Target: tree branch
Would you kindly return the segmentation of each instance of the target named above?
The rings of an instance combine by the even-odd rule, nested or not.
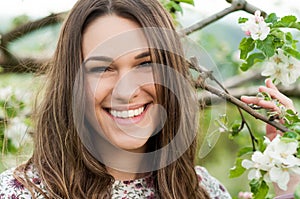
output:
[[[249,13],[254,14],[255,11],[260,9],[250,4],[245,0],[227,0],[227,2],[231,3],[231,6],[217,13],[202,20],[191,26],[184,29],[179,33],[182,35],[188,35],[196,31],[201,29],[210,24],[218,20],[231,13],[239,10],[243,10]],[[267,14],[261,10],[262,16],[264,16]]]
[[[288,130],[285,126],[284,126],[278,122],[274,121],[270,121],[267,117],[255,111],[246,104],[231,95],[227,94],[227,93],[216,88],[205,83],[206,82],[201,82],[196,85],[197,88],[201,88],[206,90],[224,99],[241,108],[257,119],[258,119],[273,126],[279,130],[283,132],[289,131]]]
[[[240,109],[240,108],[247,112],[251,115],[257,119],[259,119],[273,126],[279,130],[283,132],[289,131],[288,130],[285,126],[278,122],[269,120],[266,116],[260,114],[251,108],[245,103],[234,97],[234,96],[230,95],[228,91],[221,85],[222,90],[219,89],[206,83],[206,79],[209,78],[214,81],[219,85],[221,84],[215,79],[215,78],[212,73],[212,71],[209,71],[200,66],[197,59],[194,57],[190,57],[189,67],[199,72],[198,80],[194,81],[195,85],[194,85],[196,89],[201,88],[230,102],[235,105]]]
[[[1,42],[1,47],[6,47],[8,43],[9,43],[29,33],[44,27],[55,24],[61,22],[64,18],[66,14],[66,12],[61,12],[63,13],[52,14],[44,18],[31,22],[30,22],[18,27],[11,31],[7,33],[2,35]]]
[[[28,58],[16,59],[18,58],[12,59],[2,59],[0,56],[0,61],[1,71],[0,73],[21,73],[36,72],[40,69],[40,65],[41,66],[49,61],[48,59],[40,59]]]
[[[36,72],[39,68],[46,60],[30,58],[16,58],[12,53],[8,51],[8,44],[24,36],[29,33],[47,26],[49,26],[60,22],[64,19],[67,12],[61,12],[63,13],[52,14],[48,16],[38,20],[24,24],[5,34],[1,35],[0,40],[0,49],[3,53],[0,54],[0,65],[2,69],[1,73],[14,72],[20,73],[23,72]]]
[[[248,87],[232,88],[228,89],[229,93],[234,97],[239,99],[241,96],[245,95],[250,96],[254,96],[257,94],[258,90],[258,86],[252,86]],[[289,88],[279,86],[278,88],[280,91],[282,93],[287,96],[291,97],[300,98],[300,85],[293,85],[295,86],[287,87]],[[205,104],[217,103],[221,103],[222,101],[223,100],[219,97],[208,92],[201,92],[199,96],[200,100],[205,102]]]

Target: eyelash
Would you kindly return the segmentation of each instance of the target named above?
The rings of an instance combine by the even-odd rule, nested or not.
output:
[[[146,61],[141,63],[137,66],[144,67],[151,67],[152,66],[152,62],[150,61]]]
[[[101,73],[109,71],[110,71],[114,70],[110,67],[108,66],[101,66],[97,67],[94,67],[89,70],[90,73]]]
[[[114,71],[112,70],[114,69],[108,66],[97,66],[99,67],[94,67],[89,70],[89,73],[102,73],[110,71]],[[144,62],[143,62],[137,65],[137,67],[151,67],[152,65],[151,66],[152,62],[150,61],[146,61]]]

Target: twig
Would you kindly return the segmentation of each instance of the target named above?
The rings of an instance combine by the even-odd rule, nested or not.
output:
[[[198,71],[200,71],[200,74],[206,74],[208,75],[206,76],[215,82],[216,82],[219,87],[221,87],[224,92],[229,95],[229,93],[227,89],[215,78],[212,71],[208,71],[204,69],[200,66],[196,57],[190,57],[191,65],[193,65],[193,68],[198,68]],[[252,132],[252,131],[248,123],[245,118],[243,113],[240,107],[238,106],[236,106],[242,119],[241,125],[237,132],[240,132],[244,127],[245,124],[247,128],[251,138],[253,150],[254,151],[256,150],[255,143],[257,140]],[[200,83],[198,84],[201,85],[205,85],[205,79],[198,79]],[[199,77],[203,77],[203,75],[202,76]],[[196,67],[197,66],[199,67]]]
[[[44,62],[44,60],[40,60],[32,58],[16,58],[12,53],[8,51],[8,44],[25,35],[41,28],[55,24],[61,22],[66,14],[66,12],[61,12],[63,13],[52,14],[48,16],[38,20],[24,24],[5,34],[1,35],[0,40],[0,49],[3,52],[0,57],[0,64],[3,70],[2,69],[1,73],[12,72],[35,72]]]
[[[35,72],[39,70],[41,66],[49,61],[48,59],[43,59],[25,58],[14,58],[6,59],[2,57],[0,57],[0,65],[2,69],[0,73],[2,74],[5,73],[22,73]]]
[[[195,87],[197,88],[201,88],[210,92],[211,93],[216,95],[224,99],[241,108],[257,119],[259,119],[267,123],[284,132],[290,130],[280,123],[279,122],[271,121],[266,117],[258,113],[251,108],[246,104],[233,96],[227,93],[226,92],[205,83],[205,79],[201,78],[210,75],[205,75],[201,74],[206,72],[201,69],[201,67],[198,68],[194,65],[197,64],[195,58],[191,59],[190,67],[195,70],[201,73],[200,74],[200,78],[195,83]]]
[[[6,47],[8,43],[9,43],[29,33],[44,27],[61,22],[66,14],[66,12],[61,12],[63,13],[52,14],[44,18],[31,22],[29,22],[23,25],[18,27],[11,31],[7,33],[2,35],[1,39],[1,43],[0,43],[2,47]]]
[[[238,88],[238,87],[227,89],[232,96],[236,98],[239,98],[244,95],[253,96],[255,96],[257,93],[259,88],[257,87],[259,86],[249,86],[247,87],[242,87]],[[300,98],[300,85],[294,85],[292,86],[287,88],[285,87],[280,87],[280,86],[277,88],[281,91],[280,92],[287,96],[291,97]],[[202,95],[201,93],[201,101],[204,101],[206,105],[207,104],[211,104],[210,103],[212,100],[215,104],[216,103],[222,102],[222,99],[219,97],[218,96],[207,93],[208,94],[203,93]],[[227,87],[225,83],[223,84]]]
[[[184,29],[179,33],[182,35],[188,35],[196,31],[201,29],[210,24],[218,20],[231,13],[239,10],[243,10],[249,13],[254,14],[256,10],[261,10],[251,4],[250,4],[245,0],[227,0],[227,2],[231,3],[231,6],[219,12],[200,21],[191,26]],[[263,17],[264,16],[267,14],[263,11],[261,11]]]
[[[287,128],[283,125],[275,121],[271,121],[266,117],[264,115],[260,114],[252,109],[248,105],[232,96],[223,91],[216,88],[205,83],[202,82],[196,85],[197,88],[201,88],[206,90],[224,99],[241,108],[257,119],[258,119],[273,126],[279,130],[283,132],[290,130]]]

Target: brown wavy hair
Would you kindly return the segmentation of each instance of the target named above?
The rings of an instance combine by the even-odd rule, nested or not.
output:
[[[156,27],[174,30],[173,20],[157,0],[79,0],[70,12],[63,25],[55,53],[51,62],[46,67],[47,80],[43,98],[35,110],[34,119],[36,125],[34,137],[35,145],[32,158],[22,167],[25,171],[32,163],[37,170],[48,193],[44,193],[26,178],[25,184],[32,193],[34,189],[43,194],[45,198],[65,198],[69,199],[80,198],[92,199],[97,198],[109,198],[114,180],[113,176],[108,173],[104,165],[91,155],[81,142],[74,124],[74,115],[72,107],[72,98],[75,91],[73,87],[77,73],[80,69],[82,61],[82,39],[85,28],[95,19],[104,15],[116,15],[134,20],[143,27]],[[166,110],[168,118],[162,130],[148,141],[151,145],[151,150],[155,150],[167,145],[177,133],[179,120],[181,125],[181,141],[187,143],[189,135],[197,133],[197,119],[194,108],[198,107],[197,101],[190,88],[183,87],[178,79],[168,77],[167,71],[157,71],[160,77],[171,89],[157,87],[158,101]],[[187,150],[174,162],[165,167],[153,172],[154,181],[157,197],[166,199],[203,198],[209,198],[205,190],[200,186],[194,168],[194,161],[196,149],[196,139],[193,139]],[[151,57],[156,62],[170,66],[184,76],[188,78],[188,67],[184,58],[178,55],[183,54],[177,34],[172,36],[155,31],[145,34],[151,46],[166,46],[176,53],[170,53],[163,50],[151,50]],[[160,155],[160,159],[169,158],[167,153]],[[177,150],[176,143],[171,150]],[[176,90],[177,96],[171,93]]]

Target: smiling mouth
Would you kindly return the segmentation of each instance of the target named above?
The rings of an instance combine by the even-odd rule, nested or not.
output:
[[[112,109],[106,109],[106,110],[109,114],[115,118],[126,119],[137,117],[143,114],[146,110],[150,104],[151,103],[149,103],[139,108],[129,110],[125,110],[121,111]]]

